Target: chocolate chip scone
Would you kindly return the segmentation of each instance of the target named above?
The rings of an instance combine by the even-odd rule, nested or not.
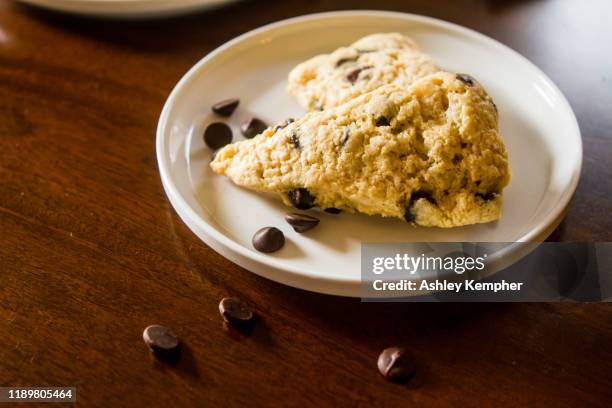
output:
[[[510,179],[506,151],[498,129],[497,111],[493,102],[479,83],[469,76],[440,72],[418,80],[407,89],[392,85],[385,86],[331,109],[310,112],[299,120],[268,128],[255,138],[228,145],[219,151],[210,166],[215,172],[226,175],[238,185],[258,191],[277,193],[285,203],[304,210],[314,206],[388,217],[396,217],[421,226],[451,227],[492,221],[500,218],[503,189]]]
[[[385,33],[366,36],[347,47],[341,47],[330,54],[320,55],[301,63],[290,72],[289,77],[288,92],[304,107],[309,110],[319,110],[339,105],[355,97],[392,83],[405,88],[417,79],[440,70],[429,57],[421,51],[413,40],[398,33]]]

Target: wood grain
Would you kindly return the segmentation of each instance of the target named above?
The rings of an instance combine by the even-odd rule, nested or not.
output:
[[[206,13],[166,20],[135,22],[112,22],[57,15],[3,0],[0,9],[0,385],[76,385],[79,404],[90,406],[355,406],[398,406],[414,404],[444,406],[607,406],[612,399],[612,307],[608,304],[363,304],[355,300],[313,294],[275,284],[237,267],[200,242],[180,221],[168,203],[159,181],[154,152],[155,125],[165,99],[182,74],[206,53],[235,36],[266,23],[309,12],[350,8],[392,9],[434,16],[474,28],[511,46],[536,63],[561,87],[578,115],[584,142],[584,165],[582,179],[567,219],[553,237],[560,240],[610,241],[612,237],[612,131],[612,54],[604,49],[612,40],[612,7],[608,1],[469,1],[247,1]],[[398,344],[411,348],[420,363],[417,377],[405,387],[387,383],[376,372],[376,358],[383,348]],[[159,363],[150,357],[141,339],[142,329],[153,322],[170,326],[184,341],[183,359],[175,366]],[[259,321],[250,337],[224,330],[216,306],[223,296],[239,296],[255,306]]]

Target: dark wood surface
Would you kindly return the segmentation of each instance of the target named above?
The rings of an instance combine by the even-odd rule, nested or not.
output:
[[[79,404],[91,406],[262,406],[398,406],[415,404],[449,406],[608,406],[612,400],[612,307],[608,304],[363,304],[355,300],[312,294],[266,281],[229,262],[199,241],[177,218],[161,187],[154,154],[155,127],[163,103],[175,83],[201,56],[241,33],[273,21],[310,12],[348,8],[394,9],[434,16],[474,28],[514,48],[540,66],[567,95],[579,119],[584,141],[584,165],[582,178],[568,217],[554,237],[561,240],[609,241],[612,237],[612,51],[612,6],[607,0],[489,1],[248,1],[207,13],[153,22],[112,22],[66,17],[1,0],[0,4],[0,385],[76,385]],[[420,365],[416,378],[404,387],[385,382],[377,373],[376,360],[382,348],[398,344],[411,348]],[[184,342],[183,357],[175,367],[154,361],[141,340],[142,329],[153,322],[171,326]],[[260,318],[251,335],[243,336],[225,330],[218,315],[217,302],[225,295],[239,295],[254,306]]]

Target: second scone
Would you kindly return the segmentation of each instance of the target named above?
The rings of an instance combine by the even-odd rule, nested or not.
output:
[[[395,84],[405,88],[417,79],[440,70],[429,57],[421,51],[413,40],[399,33],[380,33],[366,36],[346,47],[342,47],[329,54],[316,56],[296,66],[289,74],[288,93],[297,99],[299,104],[308,110],[320,110],[341,104],[355,97],[388,84]]]
[[[440,72],[418,80],[407,89],[389,84],[334,108],[309,113],[295,122],[269,128],[255,138],[228,145],[220,150],[211,164],[213,171],[227,176],[238,185],[258,191],[276,193],[286,204],[305,209],[315,206],[389,217],[398,217],[421,226],[451,227],[497,220],[501,213],[501,194],[509,179],[507,155],[498,127],[497,111],[493,102],[479,83],[469,76]]]

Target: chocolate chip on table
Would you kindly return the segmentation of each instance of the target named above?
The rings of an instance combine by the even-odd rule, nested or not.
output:
[[[355,57],[350,57],[342,58],[337,61],[335,66],[338,67],[339,67],[344,64],[349,62],[353,62],[357,60],[358,58],[358,56],[353,56]]]
[[[339,214],[343,211],[342,210],[337,208],[331,207],[324,209],[325,212],[332,214]]]
[[[418,191],[413,193],[412,193],[405,208],[404,217],[407,222],[414,222],[416,219],[416,215],[413,208],[416,201],[420,199],[425,199],[431,203],[435,205],[435,200],[430,193],[423,191]]]
[[[306,188],[298,188],[288,192],[288,197],[293,206],[299,209],[304,210],[310,209],[314,206],[315,198]]]
[[[254,137],[262,132],[268,127],[266,123],[261,120],[257,118],[252,118],[241,125],[241,132],[245,137],[250,139]]]
[[[283,122],[279,124],[274,127],[274,130],[277,131],[280,129],[284,128],[295,121],[296,120],[292,118],[288,118]]]
[[[379,116],[376,120],[375,122],[376,126],[380,127],[381,126],[390,126],[390,122],[388,118],[384,116]]]
[[[416,364],[414,359],[411,354],[404,349],[399,347],[393,347],[383,350],[378,359],[377,365],[380,373],[386,379],[393,382],[404,382],[414,375],[416,368]]]
[[[204,140],[207,146],[213,149],[218,149],[228,144],[232,141],[232,131],[230,127],[226,124],[222,122],[215,122],[208,125],[204,133]]]
[[[458,79],[463,82],[469,86],[472,86],[474,83],[474,78],[469,75],[465,74],[458,74],[456,75],[457,79]]]
[[[221,116],[227,117],[231,116],[239,104],[239,99],[235,98],[223,100],[217,103],[212,106],[212,111],[217,114]]]
[[[231,325],[241,327],[253,322],[253,313],[250,307],[245,302],[238,298],[232,297],[223,298],[219,304],[219,311],[225,322]]]
[[[254,235],[252,239],[252,243],[255,249],[261,252],[268,253],[274,252],[280,250],[284,246],[285,242],[285,238],[283,232],[278,229],[274,227],[264,227],[257,231]]]
[[[177,336],[169,329],[163,326],[157,325],[150,325],[143,330],[143,339],[152,352],[161,356],[170,356],[178,350],[179,340]]]
[[[285,216],[285,220],[291,225],[296,232],[301,233],[309,230],[315,227],[319,224],[320,220],[318,218],[303,214],[295,213],[287,213]]]

